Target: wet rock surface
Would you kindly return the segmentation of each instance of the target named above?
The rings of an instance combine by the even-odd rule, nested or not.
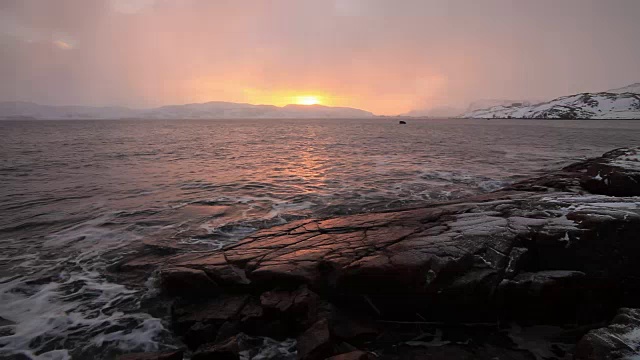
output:
[[[640,357],[640,309],[636,309],[622,308],[618,313],[609,326],[591,331],[581,339],[577,346],[575,360],[598,360],[621,359],[630,359]]]
[[[571,358],[575,342],[594,325],[612,317],[619,307],[640,307],[640,195],[637,149],[622,149],[481,196],[405,210],[321,219],[304,219],[261,231],[219,251],[189,252],[189,248],[177,249],[174,243],[164,252],[161,241],[120,265],[120,272],[147,274],[158,269],[163,289],[174,301],[172,318],[174,330],[196,354],[230,347],[236,335],[265,336],[279,340],[297,339],[297,358],[320,359],[339,355],[346,359],[367,357],[448,359],[453,358],[520,359]],[[510,324],[555,326],[572,335],[557,339],[543,339],[550,348],[546,353],[527,347],[525,339],[518,343],[506,331]],[[583,339],[581,344],[596,344]]]
[[[581,185],[587,190],[592,193],[616,196],[640,196],[640,172],[638,172],[640,165],[640,150],[636,149],[619,149],[607,153],[598,161],[594,161],[591,165],[586,168],[586,175],[581,180]]]

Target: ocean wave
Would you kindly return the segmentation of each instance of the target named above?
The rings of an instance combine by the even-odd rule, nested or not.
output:
[[[2,327],[0,333],[0,355],[14,356],[21,355],[36,359],[71,359],[72,357],[106,359],[114,357],[117,353],[133,351],[154,351],[172,347],[173,341],[162,320],[154,317],[141,310],[141,301],[152,288],[131,288],[110,281],[103,274],[106,267],[119,257],[108,255],[115,250],[127,245],[137,236],[120,227],[102,226],[111,220],[111,215],[87,221],[50,235],[43,243],[38,245],[19,261],[16,257],[7,261],[10,271],[20,275],[0,279],[0,316],[11,323]]]

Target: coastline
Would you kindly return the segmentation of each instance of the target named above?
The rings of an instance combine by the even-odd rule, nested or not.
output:
[[[640,317],[637,310],[622,310],[614,322],[625,326],[604,327],[620,308],[640,308],[640,268],[640,243],[636,242],[640,227],[640,148],[617,150],[484,195],[411,209],[320,219],[306,219],[263,230],[219,251],[193,253],[167,239],[147,240],[142,251],[113,268],[115,276],[141,281],[157,271],[164,301],[172,301],[172,328],[193,352],[192,359],[240,358],[240,353],[252,350],[250,337],[263,336],[280,340],[295,339],[298,359],[322,359],[337,355],[341,359],[382,358],[493,358],[500,355],[520,359],[539,358],[535,351],[513,340],[513,327],[554,326],[557,333],[550,331],[542,336],[558,358],[605,359],[604,355],[619,350],[620,357],[637,354],[624,335],[640,328]],[[131,355],[126,359],[141,359],[148,355]],[[183,358],[177,352],[171,358]]]

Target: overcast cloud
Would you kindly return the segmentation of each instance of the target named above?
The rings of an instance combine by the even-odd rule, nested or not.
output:
[[[294,94],[320,94],[327,104],[362,108],[380,114],[397,114],[412,110],[447,106],[462,107],[477,99],[545,99],[577,92],[604,90],[640,81],[640,1],[634,0],[327,0],[217,1],[195,0],[0,0],[0,100],[24,100],[47,104],[120,105],[141,107],[215,100],[283,105]]]

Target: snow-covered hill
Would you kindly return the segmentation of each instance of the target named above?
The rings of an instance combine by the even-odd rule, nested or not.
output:
[[[514,100],[492,99],[484,99],[482,100],[478,100],[471,103],[467,106],[466,112],[469,112],[482,109],[486,109],[499,106],[527,106],[531,105],[531,102],[522,100]]]
[[[59,106],[41,105],[30,102],[0,102],[0,119],[97,119],[110,118],[115,119],[127,117],[134,117],[136,110],[123,107],[99,107],[77,106]]]
[[[612,93],[631,93],[640,94],[640,83],[636,83],[631,85],[620,88],[608,90],[607,92]]]
[[[342,107],[291,105],[280,107],[269,105],[258,105],[224,102],[214,102],[166,106],[149,109],[133,109],[122,107],[55,106],[37,104],[29,102],[0,102],[0,119],[112,119],[133,118],[156,119],[217,119],[284,118],[363,118],[376,116],[369,112],[357,109]]]
[[[511,118],[534,119],[640,119],[640,93],[633,87],[639,87],[638,84],[615,90],[619,92],[585,93],[562,97],[546,102],[530,105],[519,104],[501,105],[467,112],[460,117],[467,118]]]

